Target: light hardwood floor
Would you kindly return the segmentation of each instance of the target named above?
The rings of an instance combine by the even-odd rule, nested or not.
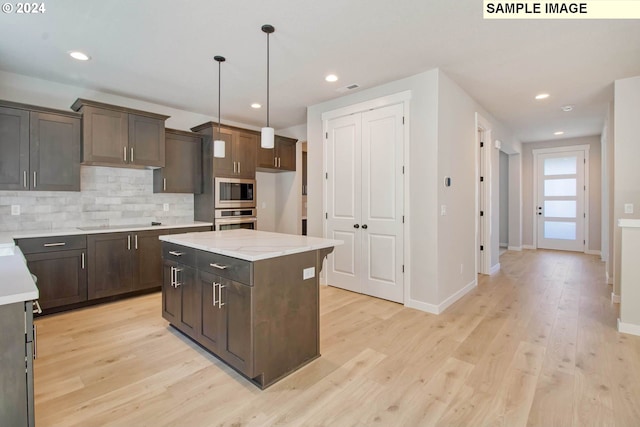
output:
[[[502,271],[492,277],[481,276],[478,287],[438,317],[392,303],[329,287],[321,287],[321,357],[263,392],[167,325],[160,315],[160,294],[156,294],[38,319],[38,358],[35,364],[36,426],[261,426],[282,425],[305,426],[597,426],[640,427],[640,337],[616,333],[617,306],[610,304],[611,287],[605,284],[603,265],[596,256],[550,251],[506,252],[501,258]]]

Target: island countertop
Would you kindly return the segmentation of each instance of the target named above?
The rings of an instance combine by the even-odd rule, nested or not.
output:
[[[180,245],[248,261],[256,261],[331,247],[343,244],[343,241],[315,237],[242,229],[220,231],[198,232],[160,236],[160,240]]]

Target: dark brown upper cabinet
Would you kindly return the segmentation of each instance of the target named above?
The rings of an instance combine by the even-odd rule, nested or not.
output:
[[[217,177],[229,177],[255,179],[257,156],[257,149],[259,141],[259,132],[228,126],[222,126],[219,135],[217,125],[215,122],[208,122],[190,129],[205,136],[204,148],[212,151],[213,147],[212,141],[219,138],[225,141],[225,158],[213,158],[213,174]],[[209,157],[205,154],[204,158]]]
[[[124,167],[149,167],[156,168],[165,166],[165,121],[168,116],[121,107],[83,99],[77,99],[71,107],[75,111],[82,113],[83,125],[82,164]]]
[[[289,171],[296,171],[296,144],[297,140],[276,135],[273,149],[258,148],[258,160],[257,169],[260,171],[270,172]]]
[[[153,171],[153,184],[155,193],[187,193],[200,194],[202,190],[202,135],[190,132],[170,129],[165,129],[165,151],[166,159],[164,167]]]
[[[81,116],[75,113],[4,101],[0,101],[0,189],[5,190],[72,191],[80,191]]]

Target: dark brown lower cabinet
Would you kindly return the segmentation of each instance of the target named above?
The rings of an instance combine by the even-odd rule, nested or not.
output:
[[[200,308],[202,315],[202,320],[199,332],[203,340],[202,344],[217,354],[230,365],[247,376],[252,378],[253,374],[252,354],[251,301],[252,287],[238,282],[204,272],[199,272],[200,297]]]
[[[163,264],[164,277],[163,284],[163,316],[172,323],[178,325],[183,332],[192,337],[196,337],[198,332],[198,326],[200,322],[200,316],[198,304],[198,286],[195,269],[186,265],[166,260]]]
[[[265,388],[319,356],[319,285],[317,273],[307,278],[302,272],[311,270],[319,273],[324,258],[332,249],[315,250],[252,262],[197,249],[170,242],[163,242],[164,276],[162,315],[176,328],[208,350],[261,388]],[[196,276],[195,287],[191,283],[192,273]]]
[[[88,299],[102,298],[133,291],[133,275],[134,259],[132,249],[132,233],[104,233],[87,236],[88,256]]]

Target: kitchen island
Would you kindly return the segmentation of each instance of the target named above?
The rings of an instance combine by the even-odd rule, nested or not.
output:
[[[190,233],[162,236],[164,275],[162,290],[162,315],[174,327],[225,362],[261,388],[268,386],[320,356],[319,341],[319,275],[324,259],[342,241],[252,230],[239,229],[225,231]]]

